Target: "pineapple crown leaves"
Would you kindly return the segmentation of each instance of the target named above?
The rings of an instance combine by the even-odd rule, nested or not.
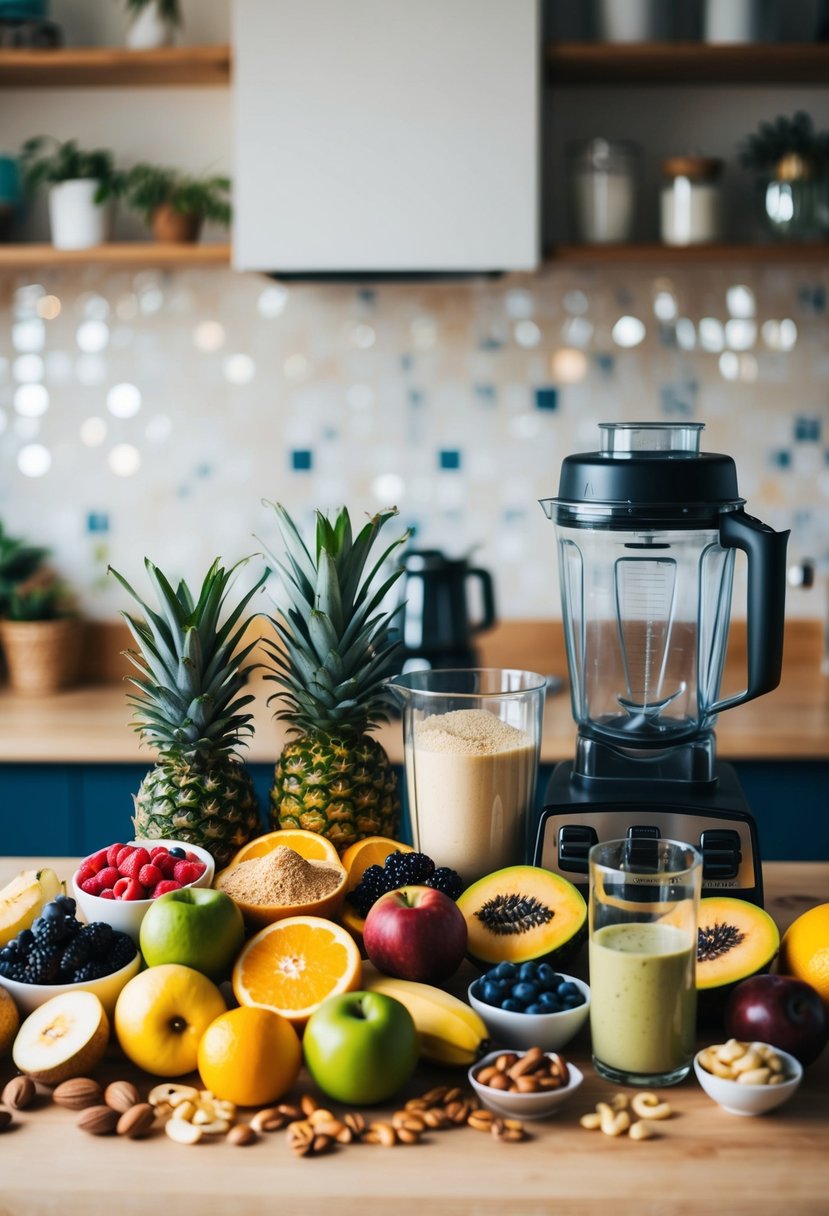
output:
[[[284,561],[267,554],[281,578],[282,592],[277,606],[280,615],[271,620],[279,641],[264,643],[273,667],[266,677],[281,689],[268,700],[280,699],[284,707],[275,716],[290,721],[297,730],[330,735],[359,735],[386,719],[390,699],[384,683],[393,672],[400,644],[389,641],[389,626],[403,605],[384,612],[381,604],[403,571],[399,567],[383,579],[379,575],[393,552],[408,540],[408,531],[396,538],[366,570],[378,533],[397,512],[396,507],[377,512],[354,537],[348,510],[342,507],[333,521],[317,510],[314,554],[306,545],[293,520],[281,504],[272,504],[284,547]]]
[[[143,610],[143,618],[121,612],[139,649],[123,652],[140,674],[126,678],[138,690],[128,697],[135,711],[135,729],[164,755],[179,755],[195,761],[231,751],[253,732],[251,713],[242,712],[255,698],[251,695],[239,695],[257,664],[243,665],[256,645],[256,640],[238,649],[251,617],[243,617],[247,605],[266,580],[267,571],[239,601],[220,626],[219,621],[234,574],[247,557],[226,570],[217,558],[208,571],[196,600],[183,580],[175,590],[166,577],[148,558],[144,563],[161,611],[151,608],[116,569],[108,569]]]

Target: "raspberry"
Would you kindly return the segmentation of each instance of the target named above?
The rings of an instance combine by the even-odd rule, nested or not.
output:
[[[118,853],[116,857],[116,867],[120,869],[121,864],[131,853],[135,851],[135,846],[124,845]]]
[[[95,876],[95,871],[86,862],[82,863],[77,872],[77,881],[79,886],[82,886],[89,879]]]
[[[81,884],[81,888],[86,894],[97,896],[104,889],[104,885],[100,880],[99,876],[97,873]]]
[[[113,889],[114,898],[126,901],[144,900],[147,896],[144,888],[136,878],[132,878],[122,877],[115,885]]]
[[[124,891],[125,892],[131,880],[125,877],[122,877],[117,880],[113,887],[113,897],[116,899],[122,899]]]
[[[166,855],[168,851],[165,846],[154,846],[150,851],[151,859],[155,862],[157,855]]]
[[[108,864],[107,857],[107,849],[102,849],[85,859],[83,864],[97,874],[101,870]]]
[[[121,875],[131,878],[137,878],[141,868],[150,863],[150,856],[146,849],[142,847],[137,847],[132,851],[130,855],[119,862],[118,869]]]
[[[174,869],[179,860],[167,852],[162,855],[158,855],[153,858],[153,863],[161,872],[164,878],[172,879],[174,875]]]
[[[164,879],[157,884],[151,894],[151,898],[156,898],[171,891],[181,889],[181,883],[174,879]]]
[[[184,886],[196,881],[204,873],[204,867],[202,863],[187,861],[178,861],[175,866],[173,877],[180,885]]]
[[[100,894],[100,898],[107,899],[115,899],[113,888],[108,888],[101,891]]]
[[[138,880],[145,888],[152,889],[165,877],[161,870],[154,863],[149,863],[141,868],[138,874]]]
[[[187,851],[185,855],[185,860],[192,862],[200,862],[200,859],[197,854],[196,854],[191,851]]]
[[[107,850],[107,864],[110,866],[117,866],[117,858],[119,851],[125,847],[123,843],[113,843]]]
[[[107,866],[99,872],[97,876],[102,885],[103,889],[112,887],[119,877],[119,871],[113,866]]]

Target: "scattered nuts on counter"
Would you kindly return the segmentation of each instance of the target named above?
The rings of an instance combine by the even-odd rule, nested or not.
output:
[[[569,1084],[569,1071],[566,1061],[557,1053],[545,1053],[541,1047],[531,1047],[522,1057],[512,1052],[504,1052],[491,1064],[477,1071],[474,1076],[479,1083],[488,1087],[507,1092],[531,1093],[547,1089],[558,1089]]]
[[[670,1118],[673,1112],[669,1103],[650,1092],[637,1092],[631,1100],[630,1105],[634,1113],[640,1120],[661,1120]]]
[[[121,1080],[113,1082],[107,1086],[104,1095],[104,1103],[114,1110],[122,1114],[140,1103],[141,1099],[137,1089],[131,1082]]]
[[[165,1133],[170,1139],[177,1143],[190,1145],[198,1143],[202,1139],[203,1133],[200,1126],[183,1119],[176,1119],[170,1118],[164,1126]]]
[[[118,1112],[106,1105],[89,1106],[81,1112],[77,1120],[77,1126],[82,1130],[93,1135],[109,1135],[115,1133],[120,1116]]]
[[[608,1101],[597,1103],[595,1110],[581,1116],[579,1123],[583,1129],[591,1131],[599,1130],[611,1137],[618,1137],[627,1133],[630,1139],[637,1141],[652,1139],[657,1134],[651,1123],[652,1120],[665,1120],[674,1114],[670,1105],[652,1092],[638,1092],[630,1099],[622,1093],[615,1094]],[[638,1121],[631,1121],[630,1110],[637,1117]]]
[[[227,1142],[236,1146],[248,1146],[258,1141],[259,1137],[256,1131],[251,1124],[245,1123],[239,1123],[230,1129],[226,1135]]]
[[[77,1077],[62,1082],[53,1090],[52,1097],[54,1102],[65,1108],[73,1110],[82,1110],[88,1107],[103,1104],[104,1100],[104,1093],[100,1083],[90,1078]]]
[[[121,1113],[116,1126],[116,1134],[133,1139],[139,1139],[148,1135],[153,1128],[156,1114],[155,1109],[148,1103],[139,1102]]]
[[[36,1085],[30,1077],[24,1074],[11,1078],[4,1088],[0,1100],[3,1104],[13,1110],[24,1109],[30,1106],[36,1097]]]
[[[715,1076],[744,1084],[769,1085],[781,1084],[787,1080],[782,1061],[772,1046],[759,1042],[747,1043],[731,1038],[724,1044],[715,1044],[702,1051],[698,1058],[701,1067]]]

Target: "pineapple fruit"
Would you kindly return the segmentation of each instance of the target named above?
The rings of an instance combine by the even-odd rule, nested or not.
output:
[[[240,695],[255,665],[243,665],[257,641],[238,648],[250,618],[242,619],[246,606],[267,577],[267,572],[219,623],[236,566],[224,570],[217,558],[207,573],[196,601],[183,580],[175,590],[162,572],[145,558],[145,566],[162,611],[155,612],[117,571],[109,570],[143,610],[143,620],[122,612],[138,648],[124,653],[141,675],[127,678],[137,691],[128,697],[135,710],[135,730],[158,751],[158,761],[144,779],[135,798],[135,835],[145,839],[179,839],[206,848],[222,868],[242,845],[262,831],[258,804],[251,777],[234,750],[252,733],[252,714],[243,710],[255,699],[251,694]]]
[[[273,827],[313,830],[329,838],[340,851],[365,836],[397,837],[400,807],[396,777],[385,750],[368,732],[386,719],[391,699],[384,682],[395,672],[398,645],[389,641],[389,625],[397,610],[383,611],[380,605],[402,571],[398,568],[385,578],[379,575],[391,552],[408,539],[408,532],[397,538],[364,573],[378,532],[398,512],[393,507],[374,515],[354,538],[348,511],[343,507],[332,521],[317,511],[315,552],[312,557],[292,519],[280,504],[274,505],[286,560],[271,559],[282,578],[283,598],[273,624],[279,640],[265,644],[274,667],[264,678],[275,682],[280,690],[269,699],[282,702],[277,717],[290,723],[295,737],[286,744],[276,764],[270,814]]]

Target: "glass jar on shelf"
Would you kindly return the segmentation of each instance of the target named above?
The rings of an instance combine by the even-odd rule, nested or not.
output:
[[[663,243],[677,247],[720,241],[722,234],[722,204],[719,178],[723,162],[717,158],[693,155],[667,158],[662,164],[663,183],[660,194],[660,230]]]
[[[567,164],[572,231],[577,240],[586,243],[623,243],[632,240],[635,226],[639,170],[639,150],[637,145],[628,141],[595,138],[571,144],[568,149]]]
[[[821,192],[826,190],[825,171],[811,159],[796,152],[790,152],[779,159],[774,167],[773,176],[763,184],[763,207],[766,220],[774,234],[786,240],[794,241],[815,239],[820,235],[821,219],[825,220],[825,204],[821,205]]]

